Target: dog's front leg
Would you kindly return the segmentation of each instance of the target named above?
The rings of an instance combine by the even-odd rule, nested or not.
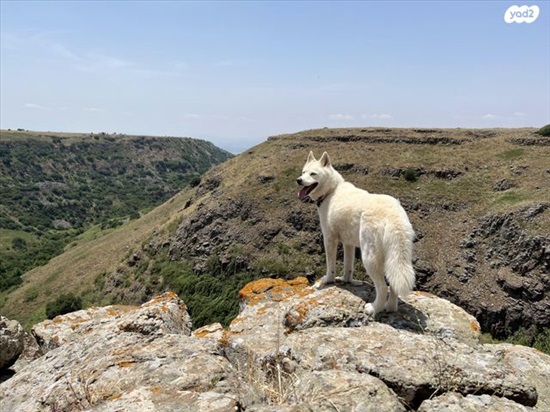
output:
[[[351,245],[344,245],[344,270],[343,281],[347,283],[352,282],[353,276],[353,265],[355,254],[355,246]]]
[[[337,247],[338,243],[335,239],[325,236],[324,239],[324,245],[326,257],[326,267],[327,271],[325,276],[320,280],[319,285],[320,286],[335,282],[335,272],[337,252]]]

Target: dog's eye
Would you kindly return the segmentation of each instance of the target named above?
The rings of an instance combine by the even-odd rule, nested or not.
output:
[[[310,174],[311,176],[315,176],[318,174],[314,172],[311,172]]]

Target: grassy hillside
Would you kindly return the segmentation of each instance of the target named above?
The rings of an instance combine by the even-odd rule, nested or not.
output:
[[[66,245],[93,225],[99,225],[104,229],[117,226],[127,220],[139,217],[141,213],[165,201],[190,183],[198,183],[200,175],[214,165],[226,160],[231,155],[208,142],[187,138],[165,138],[101,134],[88,135],[10,131],[2,130],[0,137],[0,292],[21,283],[21,274],[48,261],[51,257],[60,254]]]
[[[532,326],[533,336],[550,326],[549,282],[550,254],[550,190],[549,177],[550,139],[536,134],[534,129],[400,129],[355,128],[311,130],[289,135],[276,136],[208,171],[198,187],[186,189],[164,208],[175,208],[148,230],[139,229],[140,237],[122,253],[109,250],[109,243],[98,239],[93,252],[83,244],[81,261],[109,255],[108,264],[97,264],[72,283],[60,281],[46,293],[32,291],[39,282],[54,276],[63,280],[76,270],[73,257],[56,269],[51,263],[24,276],[25,285],[7,296],[1,311],[28,324],[39,318],[44,304],[63,292],[81,293],[87,303],[140,303],[161,290],[174,289],[187,302],[196,326],[215,321],[227,322],[238,310],[236,291],[250,278],[307,276],[313,279],[322,275],[325,269],[321,235],[315,206],[298,202],[296,180],[310,149],[318,156],[325,150],[330,153],[335,166],[348,180],[372,192],[389,194],[401,199],[419,236],[415,246],[415,266],[419,289],[430,291],[454,301],[478,317],[484,329],[500,339]],[[109,236],[121,236],[130,226],[115,228]],[[358,277],[366,277],[358,260],[355,270]],[[129,223],[139,228],[139,221]]]

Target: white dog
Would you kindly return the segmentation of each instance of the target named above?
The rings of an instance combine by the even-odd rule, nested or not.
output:
[[[338,243],[342,242],[344,251],[344,282],[352,282],[354,253],[356,247],[360,247],[363,264],[375,287],[376,295],[374,302],[366,305],[366,310],[372,317],[382,310],[397,311],[398,296],[406,296],[413,289],[415,278],[412,262],[412,247],[414,232],[406,213],[398,200],[390,196],[381,194],[373,194],[358,188],[346,181],[332,166],[329,156],[326,151],[318,161],[311,151],[301,175],[296,182],[303,187],[298,194],[301,201],[312,201],[316,203],[319,213],[326,257],[327,272],[320,282],[321,286],[335,281],[335,267]],[[389,284],[389,298],[387,285],[385,278]]]

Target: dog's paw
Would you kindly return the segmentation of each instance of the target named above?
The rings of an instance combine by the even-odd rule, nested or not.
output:
[[[365,312],[366,312],[368,316],[373,318],[376,316],[377,312],[375,309],[374,305],[372,303],[368,303],[366,304],[365,305]]]
[[[343,276],[344,277],[336,277],[336,280],[341,283],[350,285],[355,286],[359,286],[363,285],[363,282],[360,281],[352,278],[347,278]]]
[[[335,283],[335,280],[330,278],[325,275],[325,276],[316,282],[314,286],[317,288],[321,288],[329,284]]]

